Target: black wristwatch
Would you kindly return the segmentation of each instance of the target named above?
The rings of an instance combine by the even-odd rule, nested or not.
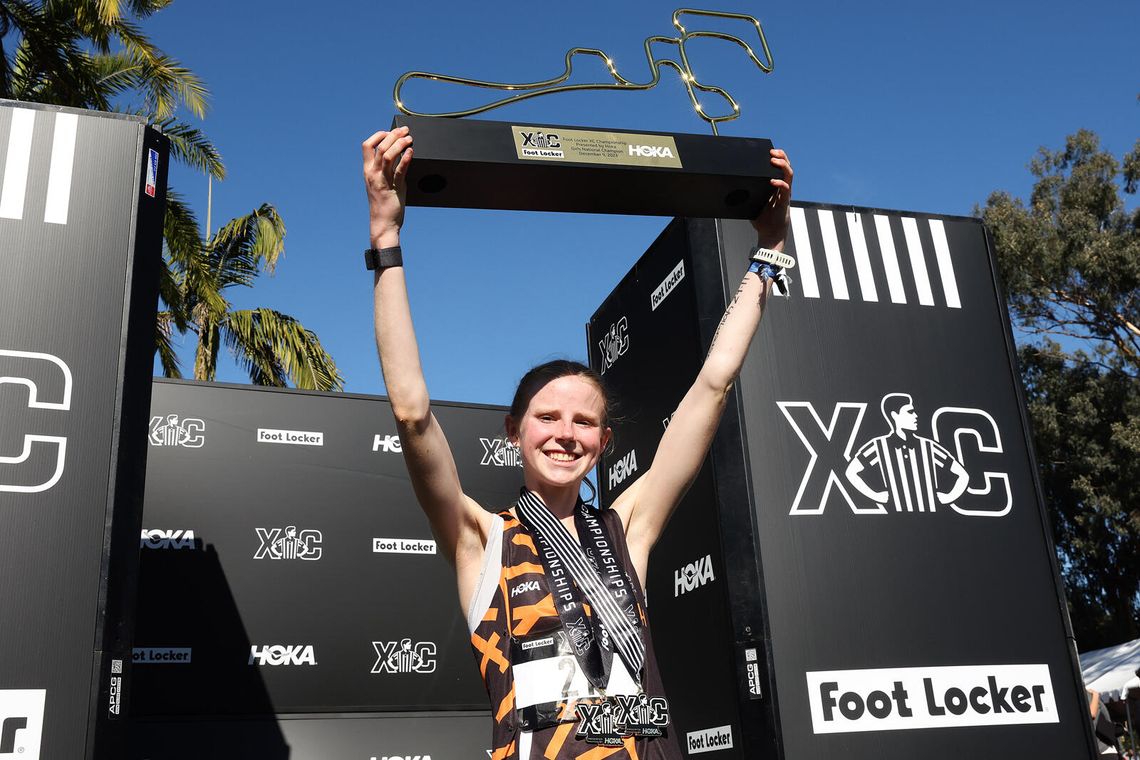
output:
[[[402,266],[402,251],[400,245],[381,249],[371,248],[365,251],[364,256],[367,269],[371,270],[375,270]]]

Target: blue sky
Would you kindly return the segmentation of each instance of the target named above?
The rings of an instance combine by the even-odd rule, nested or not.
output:
[[[689,58],[699,79],[728,89],[742,106],[742,118],[721,126],[721,134],[768,137],[790,153],[796,170],[794,193],[799,200],[965,215],[997,188],[1025,197],[1032,183],[1026,165],[1039,146],[1061,147],[1066,135],[1082,127],[1094,130],[1118,157],[1140,136],[1140,62],[1135,51],[1140,3],[1124,0],[923,3],[885,2],[747,3],[723,0],[708,7],[758,16],[764,27],[776,67],[771,75],[755,70],[741,51],[723,43],[694,43]],[[327,6],[262,1],[180,0],[144,24],[153,41],[198,74],[212,91],[212,110],[201,125],[223,154],[229,179],[214,186],[213,227],[266,201],[277,205],[288,227],[286,254],[275,275],[232,297],[238,307],[269,306],[293,315],[319,334],[355,393],[383,393],[371,326],[371,274],[363,269],[361,252],[368,244],[367,211],[361,177],[360,141],[391,123],[393,83],[403,71],[414,69],[504,81],[536,81],[560,74],[567,48],[601,47],[631,81],[650,78],[641,43],[649,34],[671,35],[672,2],[497,3],[441,2],[394,4],[352,0]],[[585,357],[584,322],[668,220],[657,218],[411,208],[402,239],[412,302],[429,389],[436,399],[506,404],[526,368],[553,356]],[[675,76],[666,72],[659,87],[647,93],[566,93],[492,111],[481,118],[707,134]],[[419,85],[405,89],[405,99],[420,111],[450,110],[478,100],[455,86]],[[170,180],[205,220],[206,179],[176,167]],[[601,65],[586,58],[573,81],[600,81]],[[246,382],[233,362],[221,360],[218,380]],[[710,27],[748,36],[747,25],[710,23]],[[184,372],[192,369],[192,345],[184,345]]]

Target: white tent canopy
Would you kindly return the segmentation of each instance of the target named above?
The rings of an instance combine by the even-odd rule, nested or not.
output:
[[[1108,648],[1088,652],[1079,655],[1082,677],[1087,688],[1100,692],[1104,700],[1121,699],[1127,689],[1140,686],[1140,679],[1137,675],[1137,669],[1140,669],[1140,638]]]

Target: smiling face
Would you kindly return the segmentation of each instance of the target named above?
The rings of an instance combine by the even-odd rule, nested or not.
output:
[[[507,430],[510,440],[519,446],[527,486],[541,495],[549,489],[560,491],[568,489],[576,494],[582,479],[591,471],[612,433],[604,424],[605,403],[601,390],[590,380],[577,375],[567,375],[550,381],[534,394],[520,420],[508,416]]]

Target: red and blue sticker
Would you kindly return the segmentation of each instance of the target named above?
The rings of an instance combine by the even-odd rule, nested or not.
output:
[[[156,186],[159,161],[159,155],[157,151],[153,149],[149,149],[146,177],[145,193],[152,198],[156,196]]]

